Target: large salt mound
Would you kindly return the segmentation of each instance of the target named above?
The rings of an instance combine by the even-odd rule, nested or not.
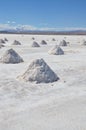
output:
[[[84,41],[83,44],[84,45],[86,46],[86,41]]]
[[[33,38],[32,36],[32,40],[35,40],[34,36]]]
[[[1,42],[0,44],[0,48],[5,47]]]
[[[40,44],[43,45],[47,45],[47,42],[43,40],[42,40]]]
[[[54,47],[50,49],[48,53],[50,54],[57,55],[63,55],[64,53],[64,51],[57,45],[54,46]]]
[[[3,63],[11,64],[9,63],[13,64],[23,62],[23,59],[16,53],[18,52],[16,52],[12,49],[8,49],[10,50],[7,50],[1,58],[0,61]]]
[[[8,39],[6,38],[4,38],[4,41],[8,42]]]
[[[39,83],[47,83],[57,81],[59,78],[57,76],[46,63],[43,59],[35,59],[37,60],[33,60],[24,74],[18,77],[20,79],[22,79],[27,82],[27,81]]]
[[[67,46],[67,42],[64,40],[62,41],[61,41],[59,45],[62,46]]]
[[[34,41],[31,46],[32,47],[40,47],[38,43]]]
[[[2,39],[0,39],[0,43],[6,44],[4,43],[6,42]]]
[[[14,41],[12,45],[21,45],[21,43],[19,41],[15,40]]]
[[[52,41],[56,41],[53,37]]]

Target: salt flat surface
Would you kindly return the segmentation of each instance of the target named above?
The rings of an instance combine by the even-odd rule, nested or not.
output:
[[[0,58],[6,50],[10,48],[12,48],[24,59],[24,63],[14,64],[6,64],[0,63],[0,130],[86,130],[86,46],[82,46],[83,42],[86,38],[86,36],[63,36],[31,35],[12,35],[0,34],[0,38],[4,38],[5,37],[9,40],[6,44],[5,47],[0,49]],[[59,76],[60,80],[56,82],[45,84],[44,83],[38,84],[23,81],[18,79],[17,77],[23,73],[27,69],[29,64],[32,59],[36,59],[38,58],[43,58],[46,62],[58,76]],[[64,55],[49,55],[48,52],[54,45],[59,45],[59,42],[64,39],[71,44],[66,47],[61,47],[64,51]],[[41,40],[45,40],[47,43],[47,45],[39,45],[42,47],[36,48],[31,47],[32,41],[33,43],[32,37],[34,37],[36,42],[40,44]],[[12,44],[14,40],[16,40],[20,41],[22,45],[18,46]],[[56,41],[51,41],[54,37]]]

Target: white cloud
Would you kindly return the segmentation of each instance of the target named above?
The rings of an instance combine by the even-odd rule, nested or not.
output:
[[[8,25],[10,22],[11,21],[7,21]]]
[[[16,27],[14,26],[9,25],[11,24],[0,24],[0,30],[4,30],[11,29],[16,29]]]
[[[41,32],[42,30],[47,31],[55,31],[59,29],[55,28],[44,27],[39,29]]]
[[[70,30],[68,31],[73,30],[73,31],[76,30],[84,30],[82,31],[86,30],[86,28],[80,27],[67,27],[62,29],[66,30],[64,31]]]
[[[22,25],[18,26],[20,29],[25,30],[37,30],[37,28],[33,26],[29,25]]]
[[[80,30],[84,30],[82,31],[86,30],[86,28],[85,28],[80,27],[82,28],[78,27],[80,28],[76,27],[78,28],[72,27],[58,28],[53,27],[55,28],[44,27],[42,28],[43,27],[39,28],[31,25],[24,25],[20,24],[16,25],[15,24],[11,24],[12,22],[9,21],[8,20],[7,24],[0,24],[0,30],[18,30],[16,29],[23,30],[34,30],[47,31],[69,31]],[[13,22],[14,23],[15,23],[17,22]]]
[[[33,26],[29,25],[15,25],[15,26],[11,24],[10,23],[9,21],[7,24],[0,24],[0,30],[8,30],[6,29],[10,30],[14,30],[18,29],[23,30],[36,30],[37,28]]]
[[[71,31],[80,30],[84,30],[82,31],[86,30],[86,28],[81,28],[83,27],[79,28],[81,27],[71,27],[59,28],[55,27],[57,28],[54,27],[54,28],[43,27],[45,28],[41,28],[38,30],[51,31]]]
[[[13,21],[7,21],[7,24],[15,24],[17,22]]]
[[[15,24],[17,22],[13,21],[12,20],[12,24]]]

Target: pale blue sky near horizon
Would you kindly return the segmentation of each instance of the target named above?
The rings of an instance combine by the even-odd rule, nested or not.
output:
[[[71,28],[69,27],[78,28],[86,28],[86,0],[0,0],[0,24],[10,24],[14,26],[15,26],[19,24],[26,25],[30,25],[34,27],[41,28]]]

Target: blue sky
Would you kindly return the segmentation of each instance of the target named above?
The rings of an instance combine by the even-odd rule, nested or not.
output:
[[[6,27],[10,28],[22,26],[29,29],[46,29],[44,30],[52,29],[50,30],[59,29],[86,29],[86,0],[0,0],[0,28],[6,28]]]

